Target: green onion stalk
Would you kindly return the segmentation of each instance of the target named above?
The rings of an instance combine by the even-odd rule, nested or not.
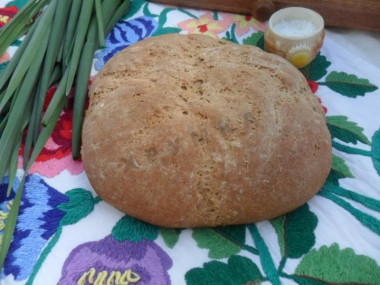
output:
[[[30,0],[16,15],[13,19],[0,30],[0,56],[14,42],[23,36],[22,42],[10,61],[0,75],[0,182],[7,173],[10,178],[6,196],[9,196],[16,177],[18,156],[19,150],[24,136],[24,172],[11,208],[3,234],[0,250],[0,270],[2,267],[11,243],[17,220],[25,179],[30,168],[37,158],[54,129],[62,111],[66,104],[71,89],[75,88],[73,115],[72,154],[74,159],[78,159],[80,155],[81,135],[88,85],[94,54],[99,47],[104,47],[104,39],[119,19],[127,14],[129,9],[129,0],[67,0],[63,1],[53,0]],[[58,86],[46,111],[43,112],[45,97],[48,90],[54,83]]]

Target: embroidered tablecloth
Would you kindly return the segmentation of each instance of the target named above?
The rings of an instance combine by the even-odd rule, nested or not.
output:
[[[333,150],[333,163],[328,179],[318,194],[306,204],[293,212],[269,221],[237,226],[189,229],[167,229],[150,225],[123,214],[99,198],[88,181],[81,162],[71,160],[72,108],[64,111],[51,137],[27,177],[18,220],[13,240],[0,277],[0,285],[18,284],[60,285],[77,284],[172,284],[176,285],[225,284],[380,284],[380,89],[380,67],[363,60],[347,50],[327,34],[323,48],[315,60],[302,70],[308,81],[311,89],[320,100],[326,114],[326,121],[332,136]],[[145,38],[167,33],[199,33],[226,39],[241,44],[263,46],[263,32],[266,26],[251,17],[220,12],[195,10],[155,4],[141,0],[134,0],[129,13],[115,27],[107,37],[106,47],[95,54],[92,75],[96,74],[109,59],[121,49]],[[6,198],[7,176],[0,184],[0,238],[18,185],[17,179],[10,197]],[[0,0],[0,27],[14,16],[27,0],[6,1]],[[5,67],[18,45],[18,41],[0,57],[0,71]],[[49,90],[47,98],[52,98],[55,87]],[[21,147],[19,166],[22,175]]]

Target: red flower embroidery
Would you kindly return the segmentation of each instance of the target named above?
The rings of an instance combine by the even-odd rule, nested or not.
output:
[[[72,150],[71,146],[72,130],[72,117],[73,113],[71,108],[67,110],[63,111],[61,115],[51,136],[51,139],[54,143],[56,147],[54,148],[50,148],[44,147],[36,161],[45,161],[49,160],[53,158],[60,159],[65,157],[71,155]]]
[[[46,161],[52,159],[52,158],[61,159],[67,156],[71,155],[72,124],[73,111],[72,108],[73,102],[73,98],[72,94],[69,94],[69,101],[67,109],[63,110],[56,125],[48,142],[39,155],[36,160],[37,162]],[[43,111],[46,111],[57,89],[57,86],[52,86],[48,91],[46,95],[45,101],[43,107]]]
[[[314,94],[316,93],[319,86],[317,82],[309,80],[307,80],[308,83],[311,90]],[[326,109],[328,108],[322,105],[322,100],[318,97],[317,97],[319,102],[321,103],[323,109],[325,114],[326,114],[328,110]]]
[[[0,28],[2,27],[14,17],[18,11],[17,7],[15,6],[9,6],[11,7],[0,8]]]
[[[221,33],[227,30],[231,23],[230,19],[226,20],[215,20],[211,12],[206,12],[208,13],[203,14],[197,19],[189,19],[178,23],[178,25],[181,29],[190,33],[199,34],[203,34],[208,35],[215,38]]]
[[[318,88],[319,87],[317,82],[309,80],[307,80],[307,81],[312,92],[315,94]]]

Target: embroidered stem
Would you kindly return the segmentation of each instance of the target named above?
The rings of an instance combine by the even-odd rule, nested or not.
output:
[[[252,224],[247,226],[253,238],[255,244],[258,250],[259,255],[264,271],[267,275],[268,279],[272,282],[273,285],[280,285],[281,283],[279,278],[278,271],[277,271],[270,253],[268,248],[258,230],[255,224]]]
[[[372,155],[370,151],[363,150],[355,148],[345,145],[339,143],[335,141],[332,141],[332,146],[336,149],[349,154],[353,154],[366,156],[371,157]]]
[[[255,255],[258,255],[259,253],[257,249],[253,247],[246,244],[242,246],[242,249],[244,249]]]
[[[37,274],[45,260],[48,255],[54,246],[55,246],[59,239],[62,232],[62,227],[58,227],[58,228],[55,235],[54,236],[47,245],[42,252],[37,262],[34,267],[31,275],[26,283],[26,285],[32,285],[35,278]]]
[[[378,200],[364,196],[353,191],[348,190],[341,187],[333,184],[331,183],[326,183],[323,187],[323,191],[327,191],[334,194],[350,199],[363,205],[368,208],[378,212],[380,212],[380,203]]]
[[[235,30],[236,26],[235,22],[231,27],[231,38],[234,43],[239,43],[236,37]]]
[[[98,196],[93,199],[93,204],[95,205],[103,200]]]
[[[213,19],[216,21],[218,21],[218,12],[217,11],[213,11]]]
[[[191,17],[191,18],[198,19],[198,17],[191,13],[185,10],[186,9],[179,8],[178,11],[183,13]]]
[[[365,226],[374,232],[378,234],[380,234],[380,221],[377,219],[359,210],[354,207],[349,203],[330,192],[326,191],[321,191],[317,194],[328,199],[332,201],[346,210]]]
[[[280,276],[288,279],[295,280],[293,281],[297,282],[297,280],[299,280],[296,276],[290,275],[286,273],[282,272],[281,272]],[[298,284],[299,284],[301,283],[296,283]],[[305,284],[307,284],[306,282]]]
[[[278,273],[281,275],[282,272],[287,260],[287,257],[285,256],[281,259],[280,264],[278,269]]]

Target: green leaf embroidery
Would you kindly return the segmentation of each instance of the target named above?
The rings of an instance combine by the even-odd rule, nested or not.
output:
[[[340,157],[333,154],[332,157],[332,166],[328,177],[327,180],[336,185],[340,185],[338,180],[342,178],[352,178],[354,177],[350,171],[344,160]]]
[[[344,72],[339,72],[333,71],[326,77],[326,81],[324,83],[320,83],[321,85],[325,85],[331,89],[341,94],[352,98],[356,98],[358,96],[364,96],[368,92],[372,92],[378,89],[378,87],[370,83],[369,80],[365,79],[358,78],[357,76],[352,74],[348,74]]]
[[[377,131],[376,131],[372,138],[372,160],[375,168],[379,176],[380,174],[380,130],[379,130]]]
[[[178,229],[164,228],[160,228],[160,233],[165,243],[169,248],[173,248],[175,246],[179,239],[180,230]]]
[[[298,258],[309,251],[313,246],[315,242],[315,236],[314,231],[317,225],[318,220],[315,214],[309,210],[309,207],[307,204],[281,217],[272,220],[271,222],[275,229],[278,236],[282,257]]]
[[[331,62],[327,61],[326,57],[321,55],[322,54],[318,53],[317,57],[308,65],[300,69],[301,72],[305,75],[308,80],[315,81],[319,80],[324,76],[327,74],[327,69],[331,64]]]
[[[204,264],[203,268],[194,268],[187,272],[185,276],[186,283],[189,285],[198,285],[221,284],[261,284],[262,281],[267,280],[262,275],[256,264],[252,262],[249,258],[233,255],[228,260],[228,264],[218,261],[212,261]]]
[[[225,258],[237,253],[240,251],[245,242],[245,233],[246,231],[245,226],[226,226],[228,227],[205,228],[198,228],[193,230],[193,237],[197,243],[200,248],[205,248],[209,250],[208,257],[218,259]]]
[[[363,128],[357,125],[357,123],[349,121],[346,116],[327,116],[326,119],[327,125],[332,137],[333,138],[337,138],[347,143],[351,143],[355,144],[359,141],[370,146],[370,142],[363,132]]]
[[[69,191],[64,194],[69,198],[69,202],[61,203],[57,208],[61,210],[66,212],[60,223],[61,226],[77,223],[80,220],[85,217],[93,211],[94,205],[100,201],[100,198],[97,197],[94,199],[90,191],[84,190],[86,189],[77,188]]]
[[[264,32],[260,31],[255,33],[254,33],[250,36],[244,39],[243,40],[243,44],[247,45],[251,45],[256,46],[262,49],[264,49]]]
[[[338,244],[335,243],[329,247],[323,246],[317,250],[315,249],[309,252],[302,260],[296,269],[295,273],[297,276],[320,280],[336,284],[376,284],[380,279],[380,269],[375,260],[363,255],[357,255],[352,249],[348,248],[341,250]]]
[[[158,236],[158,227],[144,222],[132,217],[126,215],[120,219],[117,223],[112,230],[112,235],[116,240],[120,241],[124,241],[126,240],[134,242],[139,242],[144,239],[150,241],[155,240]]]

